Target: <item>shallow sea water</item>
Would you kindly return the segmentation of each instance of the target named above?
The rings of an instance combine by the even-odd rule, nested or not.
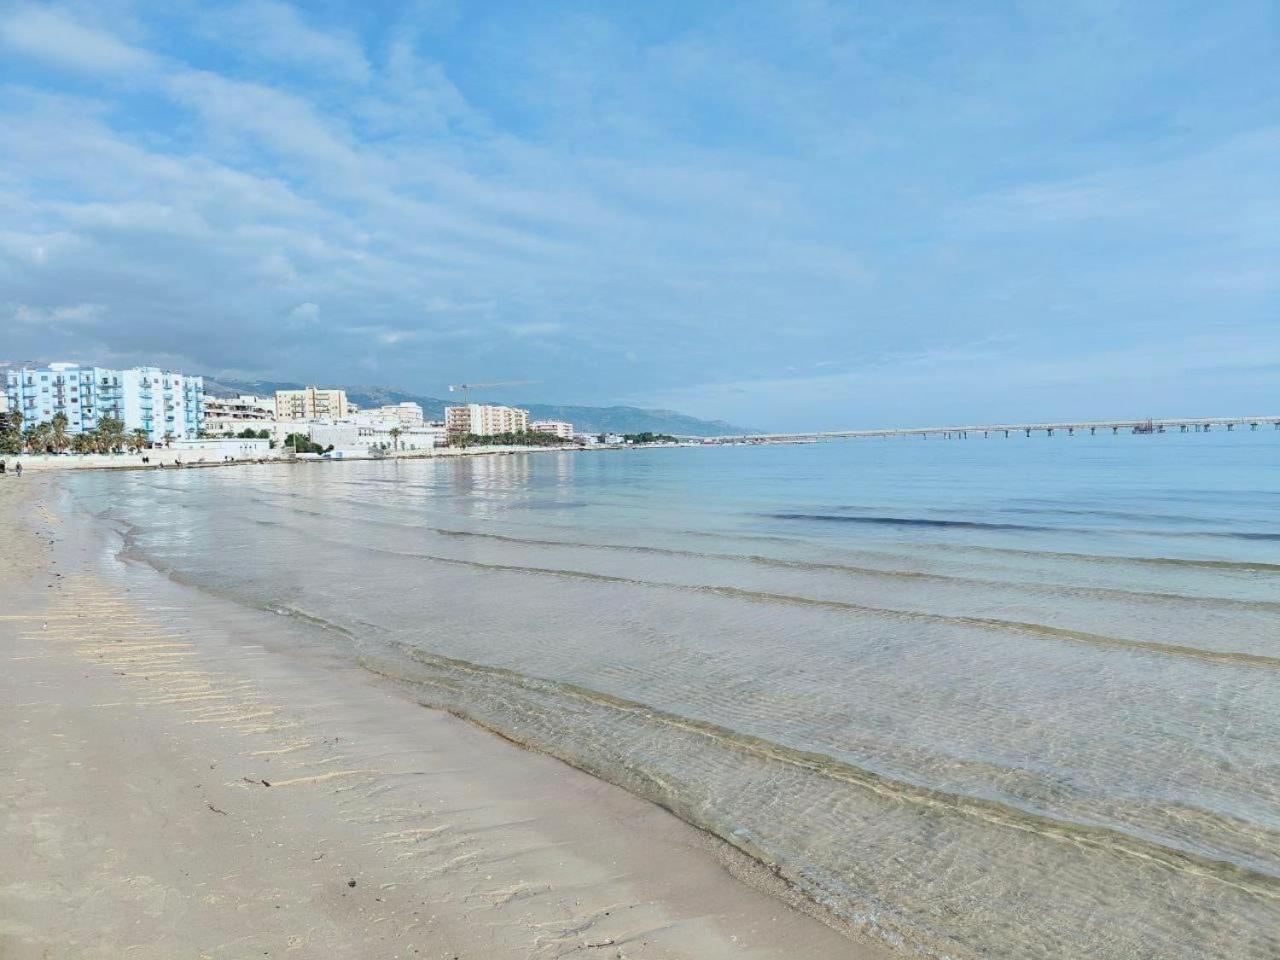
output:
[[[369,667],[412,684],[418,696],[645,795],[766,862],[845,921],[922,956],[963,958],[1280,957],[1280,431],[1259,433],[884,441],[86,474],[65,480],[78,502],[123,530],[130,554],[181,582],[335,631]]]

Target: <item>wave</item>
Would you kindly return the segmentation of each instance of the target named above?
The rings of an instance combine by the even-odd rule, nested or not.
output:
[[[908,622],[920,622],[1006,631],[1107,648],[1190,658],[1207,662],[1247,667],[1280,668],[1280,657],[1123,638],[1029,622],[972,616],[958,616],[873,606],[853,602],[751,590],[723,585],[687,584],[649,580],[564,568],[553,568],[462,559],[418,552],[402,551],[322,537],[331,544],[373,553],[481,570],[545,576],[676,591],[763,603],[781,604],[842,611]]]
[[[815,513],[802,513],[785,512],[765,514],[772,519],[822,521],[889,526],[1028,531],[1067,531],[1072,528],[1052,526],[1023,524],[920,518]]]
[[[970,552],[1032,558],[1057,559],[1097,564],[1168,566],[1248,573],[1280,573],[1280,563],[1172,557],[1158,557],[1137,555],[1097,554],[1068,551],[1032,550],[1015,548],[966,545],[962,548],[953,545],[933,544],[939,550],[960,549]]]
[[[578,717],[582,707],[601,709],[646,724],[658,725],[709,741],[712,746],[771,763],[780,764],[866,791],[891,804],[941,809],[995,826],[1131,857],[1177,872],[1188,872],[1273,900],[1280,900],[1280,875],[1258,867],[1247,866],[1181,846],[1176,840],[1134,834],[1114,825],[1065,817],[1003,799],[951,791],[876,771],[820,752],[806,751],[708,721],[667,711],[634,700],[569,682],[528,675],[510,669],[444,656],[409,644],[395,643],[401,653],[417,663],[455,677],[477,677],[510,690],[527,690],[552,697],[554,702],[573,705],[564,714]],[[741,844],[739,835],[719,831],[717,822],[694,815],[696,824],[760,859],[764,851]],[[679,803],[680,798],[659,793],[647,797],[690,820],[690,812],[704,807]],[[601,778],[617,782],[608,765],[582,765],[572,752],[549,751]],[[545,750],[547,746],[528,736],[523,727],[497,730],[506,740]],[[465,695],[455,712],[489,727],[483,718],[467,713]],[[379,671],[396,679],[413,683],[416,678]],[[778,856],[764,857],[771,866],[778,866]]]
[[[971,576],[879,567],[829,561],[799,560],[753,553],[728,553],[655,546],[517,536],[428,525],[410,525],[399,521],[361,518],[362,524],[405,530],[412,528],[455,539],[475,539],[521,546],[542,546],[744,563],[783,569],[834,573],[899,580],[934,582],[990,588],[1049,591],[1087,597],[1105,597],[1140,602],[1177,603],[1238,609],[1280,611],[1280,603],[1258,600],[1134,590],[1052,582],[1014,582]],[[1135,563],[1172,564],[1229,568],[1250,572],[1280,571],[1280,565],[1215,561],[1183,560],[1175,558],[1122,558],[1104,555],[1073,554],[993,548],[971,548],[980,551],[1035,556],[1060,557],[1101,562],[1121,560]],[[334,515],[319,510],[293,509],[297,514],[333,520]],[[797,542],[788,538],[748,538]]]
[[[1008,530],[1032,532],[1119,534],[1184,538],[1217,538],[1264,541],[1280,541],[1280,533],[1241,531],[1180,531],[1099,527],[1071,527],[1055,525],[1041,525],[928,518],[785,512],[765,514],[772,519],[817,521],[902,527],[916,527],[982,530]]]

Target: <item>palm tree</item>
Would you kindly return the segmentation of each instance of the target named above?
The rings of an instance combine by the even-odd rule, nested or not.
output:
[[[94,432],[86,431],[72,436],[72,449],[79,454],[86,454],[93,453],[97,447],[98,439]]]
[[[126,442],[129,448],[133,453],[137,454],[146,447],[149,441],[149,437],[145,429],[141,428],[136,428],[129,434]]]
[[[36,423],[26,429],[24,437],[29,453],[41,453],[48,452],[52,430],[49,423]]]
[[[53,416],[50,426],[49,440],[54,452],[64,452],[70,445],[70,437],[68,433],[69,420],[64,413],[59,412]]]
[[[392,439],[394,449],[398,451],[398,440],[401,434],[401,429],[398,427],[393,427],[389,430],[389,434]]]
[[[124,431],[125,425],[123,421],[112,417],[104,417],[99,421],[98,428],[99,442],[101,452],[108,453],[119,450],[124,445]]]

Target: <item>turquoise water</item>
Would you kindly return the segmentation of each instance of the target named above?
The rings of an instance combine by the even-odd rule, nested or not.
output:
[[[939,957],[1274,957],[1280,954],[1280,431],[1256,433],[944,440],[915,438],[811,445],[683,449],[83,475],[66,481],[80,500],[124,530],[130,555],[189,585],[316,622],[372,668],[406,683],[421,700],[465,715],[649,797],[766,862],[845,921],[917,954]]]

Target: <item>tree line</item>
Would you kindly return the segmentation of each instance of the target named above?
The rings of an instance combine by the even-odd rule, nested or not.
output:
[[[547,446],[559,446],[567,442],[554,434],[534,431],[520,431],[488,435],[479,435],[470,433],[453,435],[448,439],[451,446],[467,447],[479,445]]]
[[[79,454],[100,453],[120,453],[127,449],[136,453],[149,446],[150,439],[146,431],[140,428],[128,432],[122,420],[104,416],[93,429],[71,434],[67,415],[58,412],[50,421],[33,423],[24,427],[24,418],[19,410],[0,414],[0,453],[9,454],[29,453],[34,454],[74,452]]]

